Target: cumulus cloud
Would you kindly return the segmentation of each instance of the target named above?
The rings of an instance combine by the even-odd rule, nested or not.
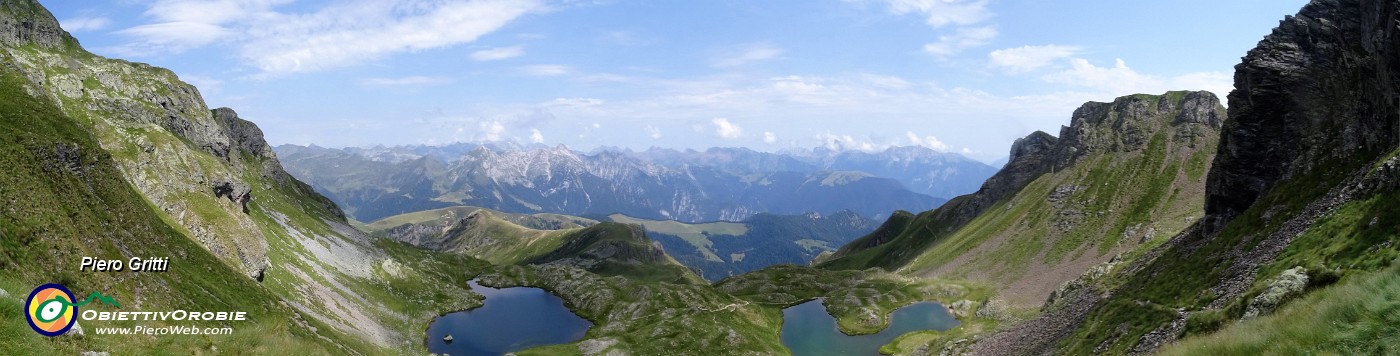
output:
[[[530,138],[532,143],[544,143],[544,138],[540,130],[536,129],[531,129],[531,133]]]
[[[712,60],[712,64],[716,67],[735,67],[778,58],[783,52],[783,50],[771,44],[763,43],[751,44],[735,50],[730,50]]]
[[[742,134],[742,128],[733,124],[726,118],[716,118],[711,121],[714,126],[715,134],[724,139],[734,139],[740,137]]]
[[[1223,99],[1233,88],[1233,79],[1231,74],[1223,72],[1196,72],[1173,76],[1163,76],[1141,73],[1129,67],[1123,59],[1116,59],[1112,67],[1103,67],[1097,66],[1082,58],[1072,58],[1070,62],[1071,68],[1042,76],[1043,81],[1090,89],[1115,96],[1143,93],[1148,94],[1158,94],[1171,90],[1206,90],[1216,94]]]
[[[515,46],[493,48],[475,51],[470,54],[469,58],[476,61],[494,61],[508,59],[518,57],[525,54],[523,45],[517,45]]]
[[[648,124],[645,129],[649,137],[654,140],[659,139],[663,136],[662,135],[661,131],[657,128]]]
[[[861,151],[872,152],[887,148],[891,145],[889,144],[878,144],[868,139],[859,139],[850,135],[837,135],[828,132],[817,137],[823,141],[823,147],[832,150],[840,151],[847,150],[857,150]]]
[[[1082,49],[1072,46],[1049,45],[1032,46],[1028,45],[1020,47],[1001,49],[990,52],[988,56],[991,66],[1004,69],[1012,73],[1019,73],[1031,71],[1045,67],[1060,59],[1071,57],[1079,53]]]
[[[777,142],[777,137],[775,133],[771,132],[764,132],[763,135],[763,142],[767,143],[768,144],[772,144]]]
[[[389,78],[371,78],[362,80],[360,84],[370,86],[422,86],[447,84],[452,82],[451,78],[438,77],[416,76],[407,76],[409,77]]]
[[[61,20],[59,21],[62,28],[71,33],[101,30],[105,28],[111,23],[110,19],[103,17],[77,17]]]
[[[991,42],[997,35],[996,27],[988,26],[981,27],[965,27],[956,29],[953,33],[940,36],[937,42],[927,44],[923,47],[925,52],[936,56],[945,57],[955,54],[965,49],[981,46]]]
[[[1148,88],[1159,88],[1163,86],[1163,82],[1160,78],[1140,73],[1128,67],[1123,59],[1116,59],[1113,67],[1099,67],[1082,58],[1075,58],[1070,61],[1071,68],[1058,72],[1045,75],[1043,79],[1049,82],[1099,89],[1111,92],[1128,94],[1132,91]]]
[[[1232,73],[1226,72],[1197,72],[1184,74],[1173,78],[1169,81],[1175,90],[1207,90],[1217,95],[1224,104],[1226,96],[1234,89],[1234,81]]]
[[[502,139],[505,128],[499,121],[493,121],[489,122],[481,122],[479,125],[483,134],[483,138],[487,141],[499,141]]]
[[[526,14],[548,8],[541,0],[484,0],[467,2],[410,0],[359,0],[332,4],[304,13],[279,12],[278,7],[292,2],[288,0],[159,0],[152,3],[144,13],[153,22],[117,31],[135,40],[115,51],[133,54],[168,52],[176,53],[220,42],[232,43],[236,53],[266,76],[323,70],[356,65],[398,53],[445,47],[471,42]]]
[[[912,145],[927,147],[936,151],[945,152],[949,150],[949,146],[934,136],[930,135],[921,137],[912,131],[906,131],[906,136]]]

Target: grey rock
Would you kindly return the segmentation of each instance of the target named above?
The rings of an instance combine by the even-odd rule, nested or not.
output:
[[[1306,269],[1302,267],[1296,267],[1283,272],[1277,277],[1269,281],[1264,292],[1254,298],[1249,304],[1243,317],[1247,319],[1270,313],[1286,301],[1299,295],[1305,290],[1309,279]]]
[[[1400,94],[1396,84],[1400,80],[1400,37],[1392,20],[1400,11],[1400,5],[1393,1],[1373,0],[1316,0],[1301,9],[1297,16],[1289,16],[1236,66],[1235,89],[1230,95],[1229,117],[1220,142],[1220,151],[1208,178],[1206,212],[1214,230],[1243,211],[1280,179],[1324,168],[1321,163],[1361,154],[1390,151],[1400,139],[1400,103],[1393,99]]]
[[[0,5],[0,39],[0,43],[12,46],[16,45],[33,44],[42,48],[62,48],[70,46],[77,46],[77,41],[61,28],[59,24],[50,13],[35,0],[23,0],[21,1],[7,1]]]
[[[64,334],[66,335],[80,337],[85,336],[85,332],[80,323],[75,321],[73,326]]]

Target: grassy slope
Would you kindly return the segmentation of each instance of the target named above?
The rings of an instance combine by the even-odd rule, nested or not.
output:
[[[378,232],[408,224],[424,224],[442,227],[448,226],[471,213],[484,208],[468,206],[456,206],[444,208],[413,212],[387,217],[364,225],[367,232]],[[519,224],[526,221],[535,221],[556,224],[563,228],[581,227],[597,223],[597,221],[580,217],[558,214],[520,214],[506,213],[492,210],[491,212],[503,218]]]
[[[1289,304],[1273,314],[1237,323],[1209,335],[1186,339],[1163,349],[1161,355],[1264,355],[1303,354],[1374,355],[1400,353],[1400,267],[1394,266],[1383,270],[1351,276],[1336,285],[1321,289]]]
[[[1063,267],[1093,265],[1122,252],[1139,251],[1154,247],[1183,230],[1202,211],[1204,196],[1204,171],[1209,164],[1208,160],[1196,160],[1214,151],[1214,143],[1204,143],[1196,147],[1170,146],[1172,141],[1168,132],[1158,132],[1143,151],[1087,156],[1070,169],[1045,175],[1034,181],[1010,199],[988,210],[941,242],[927,249],[901,270],[915,274],[936,274],[953,278],[971,278],[1001,285],[1004,289],[1012,285],[1022,297],[1018,302],[1030,305],[1038,304],[1058,283],[1036,283],[1045,280],[1069,281],[1083,272],[1084,267]],[[1057,204],[1048,199],[1058,187],[1081,187]],[[1074,221],[1069,229],[1059,230],[1056,226],[1062,221]],[[1079,213],[1078,219],[1065,217],[1070,212]],[[1155,238],[1147,238],[1149,229]]]
[[[590,271],[606,276],[618,275],[645,281],[663,281],[679,283],[704,283],[699,277],[654,246],[642,231],[625,224],[610,222],[598,223],[588,227],[556,230],[539,230],[527,228],[501,218],[492,210],[478,208],[442,235],[423,242],[428,246],[445,251],[463,254],[499,265],[559,263],[587,263]]]
[[[1147,139],[1143,148],[1126,152],[1096,152],[1080,158],[1072,167],[1039,176],[1013,195],[998,202],[964,225],[956,226],[937,210],[920,213],[910,221],[891,221],[871,235],[889,242],[860,250],[847,248],[843,257],[821,263],[823,268],[844,269],[877,266],[915,275],[970,279],[992,284],[1019,306],[1037,306],[1061,282],[1073,279],[1088,268],[1126,251],[1129,258],[1182,231],[1202,211],[1205,173],[1216,145],[1214,134],[1191,138],[1178,136],[1181,132],[1171,125],[1177,113],[1163,112],[1132,119],[1146,124]],[[1142,103],[1155,108],[1160,100],[1182,101],[1183,92],[1172,92],[1163,96],[1139,95],[1120,98],[1114,103]],[[1056,200],[1050,199],[1062,188],[1065,192]],[[1118,133],[1094,133],[1114,138]],[[1149,229],[1155,238],[1147,239]]]
[[[1400,210],[1400,193],[1392,192],[1353,200],[1310,226],[1274,260],[1260,267],[1257,278],[1247,292],[1235,299],[1219,302],[1226,306],[1220,309],[1204,309],[1219,298],[1208,291],[1224,274],[1231,255],[1251,250],[1268,234],[1280,229],[1286,222],[1297,217],[1307,204],[1320,199],[1354,172],[1363,172],[1374,164],[1373,160],[1354,157],[1348,161],[1333,161],[1306,174],[1282,180],[1239,217],[1233,220],[1213,239],[1166,250],[1145,273],[1120,277],[1110,287],[1122,285],[1110,299],[1091,313],[1087,324],[1061,343],[1062,351],[1070,354],[1088,352],[1103,344],[1112,353],[1125,353],[1146,333],[1173,320],[1179,307],[1190,313],[1186,328],[1187,335],[1208,333],[1242,317],[1249,301],[1262,292],[1268,280],[1289,268],[1301,265],[1309,270],[1311,288],[1323,286],[1351,273],[1381,269],[1388,266],[1397,255],[1397,247],[1400,243],[1400,218],[1393,213]]]
[[[331,341],[355,344],[333,333],[320,335],[309,330],[296,312],[275,302],[279,299],[174,230],[124,180],[109,155],[99,147],[91,135],[49,102],[28,95],[16,75],[7,71],[0,78],[0,161],[5,170],[0,176],[0,199],[8,202],[0,222],[0,288],[9,296],[0,298],[0,349],[9,352],[64,353],[99,350],[121,353],[139,353],[155,348],[178,353],[194,353],[216,344],[231,353],[289,352],[312,354],[339,353]],[[255,317],[252,322],[224,324],[237,329],[235,335],[166,338],[90,336],[96,326],[129,326],[136,323],[86,324],[88,337],[45,338],[29,330],[21,311],[24,298],[35,285],[53,282],[64,284],[79,295],[97,291],[114,297],[125,306],[142,310],[241,310]],[[111,272],[97,273],[75,271],[81,256],[116,258],[127,256],[168,256],[178,261],[168,273]],[[214,327],[221,323],[201,323],[202,327]],[[99,311],[108,306],[90,306]],[[150,327],[161,323],[141,323]]]
[[[713,242],[709,240],[709,236],[716,235],[722,235],[743,236],[747,231],[748,227],[742,223],[724,222],[699,223],[695,224],[683,223],[671,220],[651,220],[635,218],[620,214],[612,214],[608,218],[615,222],[631,224],[640,224],[648,230],[679,237],[696,248],[708,261],[722,262],[723,258],[715,253],[712,249]]]
[[[170,274],[175,283],[198,283],[213,277],[221,287],[184,286],[212,299],[241,298],[250,294],[263,301],[285,301],[308,318],[294,323],[273,314],[258,330],[236,331],[243,339],[265,335],[296,335],[311,326],[332,344],[345,346],[333,353],[381,353],[393,351],[424,351],[420,333],[429,319],[441,313],[473,306],[477,299],[460,280],[477,272],[485,265],[455,255],[403,260],[405,252],[386,247],[349,228],[330,202],[293,178],[264,175],[264,166],[277,163],[235,148],[230,158],[220,158],[147,119],[165,117],[170,109],[199,125],[213,121],[194,90],[165,69],[94,56],[78,47],[51,49],[23,45],[2,49],[0,55],[28,81],[12,82],[14,88],[30,87],[48,97],[78,130],[96,139],[92,154],[109,154],[127,188],[135,188],[154,215],[187,244],[198,240],[195,245],[238,273],[246,273],[243,258],[265,256],[268,266],[261,285],[247,279],[226,279],[205,261],[188,252],[172,257],[172,269],[205,275]],[[246,213],[236,204],[212,194],[205,179],[233,179],[251,186],[253,198]],[[176,255],[180,242],[104,250],[103,257]],[[217,346],[224,350],[260,350],[238,346],[238,337],[204,342],[200,347]],[[111,338],[114,350],[140,350],[142,343],[122,343],[119,338]],[[65,281],[82,286],[90,275],[65,276]],[[135,233],[120,237],[128,243],[149,237]],[[65,83],[80,83],[82,92],[64,91]],[[179,98],[195,98],[195,104],[183,106]],[[56,200],[60,206],[78,199]],[[24,262],[18,268],[30,268],[35,265]],[[149,291],[168,292],[163,286]]]

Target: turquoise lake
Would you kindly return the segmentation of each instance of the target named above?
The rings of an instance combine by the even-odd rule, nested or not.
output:
[[[796,356],[813,355],[879,355],[878,349],[904,333],[922,330],[934,330],[943,331],[956,326],[960,323],[940,304],[932,302],[922,302],[903,307],[892,313],[890,326],[876,334],[853,336],[843,334],[837,328],[835,319],[826,312],[822,300],[818,299],[784,309],[783,314],[784,321],[781,337],[782,342]]]
[[[458,355],[499,355],[539,346],[569,343],[581,340],[592,324],[568,310],[564,305],[562,299],[539,288],[517,287],[499,289],[481,286],[474,280],[469,283],[473,291],[486,297],[483,306],[472,310],[450,313],[439,317],[432,321],[427,330],[427,347],[431,353]],[[449,334],[453,336],[453,342],[446,342],[442,339]]]

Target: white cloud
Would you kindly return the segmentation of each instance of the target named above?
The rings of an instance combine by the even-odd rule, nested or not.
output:
[[[712,64],[716,67],[735,67],[778,58],[783,52],[783,50],[771,44],[763,43],[758,43],[745,46],[736,50],[732,50],[713,59]]]
[[[1162,79],[1149,75],[1139,73],[1128,67],[1122,59],[1116,59],[1114,67],[1099,67],[1082,58],[1075,58],[1070,60],[1071,68],[1059,72],[1048,74],[1042,77],[1045,81],[1075,86],[1091,88],[1113,93],[1124,95],[1142,92],[1155,92],[1164,87]]]
[[[470,54],[469,58],[476,61],[492,61],[501,60],[518,57],[525,54],[523,45],[517,45],[515,46],[493,48],[475,51]]]
[[[531,133],[530,138],[532,143],[544,143],[544,138],[540,130],[536,129],[531,129]]]
[[[777,142],[777,135],[772,132],[764,132],[763,135],[763,142],[767,143],[768,144],[772,144]]]
[[[987,0],[879,0],[888,4],[890,11],[898,15],[913,14],[924,16],[928,24],[936,28],[951,25],[969,25],[981,22],[991,17],[991,13],[987,8]]]
[[[103,17],[76,17],[62,20],[60,22],[61,27],[66,31],[75,33],[77,32],[94,31],[104,29],[111,23],[110,19]]]
[[[936,151],[945,152],[949,150],[949,146],[938,138],[932,135],[921,137],[912,131],[906,131],[905,135],[912,145],[927,147]]]
[[[724,139],[734,139],[740,137],[742,134],[742,128],[729,122],[729,120],[725,118],[716,118],[711,121],[715,128],[715,134]]]
[[[422,86],[447,84],[453,82],[450,78],[419,76],[410,76],[398,78],[371,78],[362,80],[360,84],[371,86]]]
[[[1223,104],[1226,100],[1226,96],[1234,89],[1234,82],[1233,75],[1228,72],[1197,72],[1195,73],[1189,73],[1172,78],[1170,82],[1174,90],[1207,90],[1217,95]]]
[[[483,133],[483,136],[486,141],[500,141],[505,130],[505,127],[498,121],[492,121],[490,122],[483,122],[479,123],[480,128]]]
[[[1051,64],[1058,59],[1071,57],[1079,53],[1082,49],[1072,46],[1050,45],[1032,46],[1028,45],[1019,47],[995,50],[989,53],[990,66],[1002,68],[1012,73],[1022,73],[1042,68]]]
[[[662,134],[659,129],[650,125],[646,125],[645,129],[649,137],[654,140],[662,138]]]
[[[548,64],[544,64],[542,65],[529,65],[520,67],[520,70],[527,75],[536,76],[559,76],[572,73],[572,68],[566,65]]]
[[[159,0],[150,5],[145,13],[154,22],[118,31],[136,40],[116,50],[129,53],[160,52],[178,52],[226,41],[234,45],[236,53],[266,76],[323,70],[363,64],[392,54],[445,47],[472,42],[481,36],[495,31],[514,19],[547,8],[540,0],[483,0],[471,2],[407,0],[359,0],[329,5],[306,13],[285,13],[276,11],[275,7],[292,2],[288,0]]]
[[[1116,59],[1113,67],[1099,67],[1082,58],[1074,58],[1070,60],[1071,68],[1043,76],[1042,79],[1048,82],[1092,89],[1113,96],[1118,96],[1142,93],[1147,94],[1158,94],[1172,90],[1205,90],[1213,92],[1222,99],[1233,89],[1233,79],[1231,74],[1223,72],[1195,72],[1172,77],[1166,77],[1141,73],[1132,69],[1121,59]]]
[[[984,45],[991,42],[998,34],[995,26],[982,24],[993,16],[987,5],[989,0],[845,0],[849,2],[876,2],[885,4],[890,12],[897,15],[916,15],[922,17],[928,25],[936,29],[942,29],[946,27],[953,27],[951,32],[944,31],[935,42],[925,44],[923,50],[927,53],[940,57],[951,56],[965,49]]]
[[[852,150],[871,152],[882,150],[891,146],[891,144],[879,144],[867,139],[859,139],[849,135],[837,135],[829,132],[817,137],[823,142],[822,146],[828,149],[837,151]]]
[[[944,57],[955,54],[965,49],[981,46],[991,42],[996,37],[998,32],[994,26],[982,26],[980,27],[961,27],[957,29],[951,34],[941,35],[937,42],[929,43],[924,46],[924,51],[935,56]]]
[[[228,39],[235,35],[234,31],[217,25],[193,22],[169,22],[163,23],[144,25],[117,31],[118,34],[142,38],[143,42],[119,48],[120,53],[124,55],[150,55],[146,52],[161,50],[178,53],[194,48],[208,45],[221,40]]]

